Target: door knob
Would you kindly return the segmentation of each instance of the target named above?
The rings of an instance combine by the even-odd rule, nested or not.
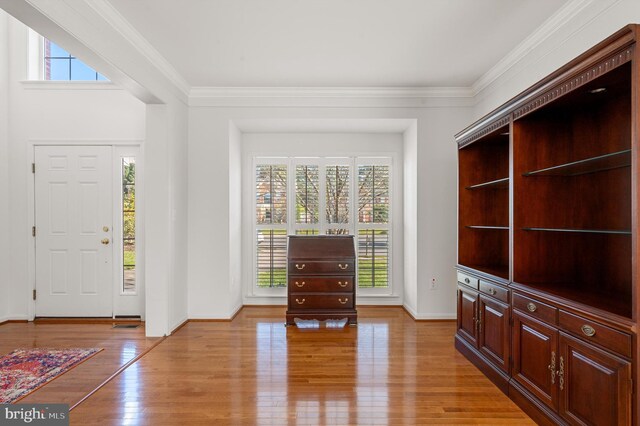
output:
[[[109,240],[108,238],[105,238],[101,240],[101,243],[104,245],[108,245],[110,241]]]

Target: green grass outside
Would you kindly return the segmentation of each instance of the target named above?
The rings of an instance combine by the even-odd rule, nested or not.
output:
[[[123,264],[126,265],[135,265],[136,263],[136,254],[135,249],[127,250],[127,248],[125,247],[123,259]],[[135,269],[135,266],[125,266],[124,269]]]

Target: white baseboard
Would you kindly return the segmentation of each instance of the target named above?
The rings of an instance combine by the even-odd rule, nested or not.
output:
[[[403,308],[408,312],[410,316],[412,316],[414,320],[454,320],[458,317],[456,313],[426,313],[424,314],[418,313],[411,307],[403,304]]]
[[[0,317],[0,323],[2,323],[8,321],[30,321],[29,317],[25,315],[15,315],[17,316],[12,316]]]
[[[170,331],[172,335],[174,332],[186,322],[188,321],[188,317],[184,316],[186,317],[184,317],[176,323],[171,326],[170,327]]]
[[[229,319],[233,319],[240,311],[244,306],[244,304],[243,303],[239,303],[235,308],[231,310],[231,312],[229,316]]]

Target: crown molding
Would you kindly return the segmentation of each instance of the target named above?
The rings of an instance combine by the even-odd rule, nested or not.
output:
[[[393,107],[405,107],[470,106],[473,101],[473,94],[470,88],[461,87],[312,87],[193,87],[190,92],[189,99],[189,106],[232,107]]]
[[[117,32],[135,48],[140,53],[166,78],[180,90],[187,99],[191,89],[190,85],[178,71],[122,16],[108,0],[93,0],[86,3],[99,15]]]
[[[562,7],[504,57],[495,65],[474,82],[471,88],[474,97],[489,86],[529,54],[530,52],[552,36],[565,25],[593,3],[598,3],[602,6],[603,0],[571,0]],[[607,3],[612,4],[620,0],[607,0]]]
[[[602,0],[571,0],[562,7],[531,34],[477,80],[473,84],[470,89],[475,97],[477,95],[489,86],[529,54],[532,50],[551,37],[568,22],[575,18],[579,13],[593,3],[598,2],[602,2]],[[620,0],[607,0],[612,4]]]
[[[190,92],[190,98],[465,98],[474,96],[470,88],[462,87],[342,87],[193,87]]]

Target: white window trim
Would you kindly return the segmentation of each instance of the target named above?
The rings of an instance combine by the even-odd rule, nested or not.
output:
[[[257,279],[257,271],[255,266],[257,261],[256,241],[255,237],[259,229],[285,229],[288,235],[293,235],[297,229],[318,229],[320,235],[325,235],[327,229],[339,227],[348,229],[353,236],[357,255],[358,229],[386,229],[389,235],[388,244],[389,257],[388,262],[388,286],[383,288],[376,288],[358,287],[356,291],[360,297],[397,297],[395,286],[403,283],[394,283],[394,270],[393,266],[395,256],[393,246],[394,232],[393,212],[396,207],[396,201],[394,195],[394,165],[395,159],[392,153],[381,153],[375,156],[368,154],[361,155],[353,154],[336,157],[320,156],[315,157],[281,156],[262,155],[253,152],[250,156],[250,188],[244,192],[252,199],[246,204],[251,206],[250,214],[251,218],[251,237],[245,241],[250,241],[251,261],[251,271],[248,275],[247,292],[247,297],[287,297],[287,288],[261,288],[256,285]],[[391,207],[387,224],[360,224],[357,217],[355,192],[357,187],[356,176],[356,170],[359,165],[384,165],[389,166],[389,198]],[[255,196],[256,180],[255,168],[258,164],[287,165],[287,223],[282,225],[257,225],[255,218],[257,205]],[[319,224],[296,224],[291,222],[295,216],[295,165],[319,165],[320,196],[319,201]],[[330,226],[323,217],[326,213],[326,165],[349,165],[350,175],[351,195],[349,199],[349,223],[344,226]]]
[[[44,80],[44,37],[29,27],[27,34],[27,71],[26,80],[21,81],[22,85],[27,89],[43,89],[66,90],[94,90],[98,89],[111,90],[123,90],[110,81],[98,80]]]

